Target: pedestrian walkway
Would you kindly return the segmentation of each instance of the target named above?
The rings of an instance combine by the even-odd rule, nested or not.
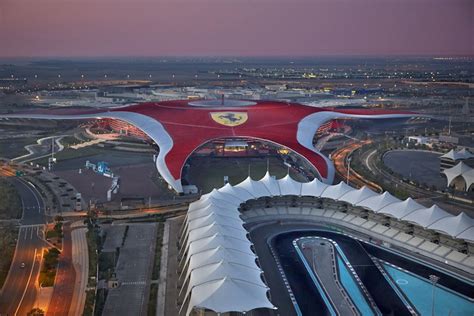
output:
[[[179,232],[183,222],[184,216],[168,219],[167,222],[169,224],[168,243],[167,251],[168,251],[166,266],[167,265],[166,271],[162,269],[160,272],[160,283],[162,279],[162,271],[166,274],[165,278],[166,282],[165,286],[166,288],[166,298],[162,297],[161,299],[164,299],[164,314],[159,312],[160,310],[160,304],[162,301],[158,300],[157,316],[164,315],[178,315],[178,310],[176,305],[178,294],[177,290],[178,276],[176,272],[176,268],[178,265],[178,249],[177,247]],[[161,295],[158,295],[159,300]]]
[[[107,141],[103,139],[96,139],[82,143],[75,145],[69,147],[73,149],[78,149],[90,146],[96,145],[100,143]]]
[[[63,248],[59,258],[58,268],[56,276],[52,298],[46,316],[59,316],[68,315],[73,297],[75,284],[76,284],[76,275],[72,260],[72,238],[70,224],[65,224],[63,227],[64,238],[63,239]]]
[[[73,230],[71,234],[72,242],[72,258],[74,267],[76,274],[76,281],[71,306],[69,312],[69,316],[78,316],[82,315],[86,297],[86,291],[89,269],[88,252],[86,236],[87,229],[84,225],[82,221],[78,221],[71,224]]]

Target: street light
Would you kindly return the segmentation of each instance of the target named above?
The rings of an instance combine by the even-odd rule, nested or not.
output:
[[[347,162],[348,160],[348,166],[347,175],[346,184],[349,184],[350,166],[350,162],[351,164],[352,157],[348,157]]]
[[[435,314],[435,310],[434,308],[435,302],[435,291],[436,285],[440,278],[438,276],[434,275],[429,275],[429,280],[431,281],[432,285],[432,314],[431,312],[432,316],[436,315]]]

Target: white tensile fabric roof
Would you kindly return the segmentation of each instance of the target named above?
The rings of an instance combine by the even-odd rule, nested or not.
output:
[[[241,188],[252,194],[255,198],[259,198],[265,196],[271,196],[271,192],[269,190],[265,185],[263,182],[253,180],[249,177],[247,177],[244,181],[235,186],[238,188]]]
[[[466,191],[468,191],[472,184],[473,186],[474,182],[474,169],[471,168],[471,170],[467,172],[462,175],[464,179],[466,182]]]
[[[470,189],[469,188],[474,182],[474,169],[473,169],[461,161],[458,164],[451,168],[443,170],[442,173],[446,174],[448,186],[452,183],[453,180],[459,176],[463,177],[466,183],[466,189]]]
[[[304,183],[302,184],[302,188],[301,195],[304,196],[311,196],[320,197],[324,190],[330,186],[330,185],[326,184],[322,182],[317,179],[315,179],[310,182]]]
[[[190,314],[193,308],[204,308],[212,310],[218,313],[223,313],[231,311],[236,311],[245,312],[259,308],[275,308],[266,297],[268,289],[261,281],[257,283],[253,283],[243,279],[233,279],[229,277],[225,277],[220,279],[212,279],[194,287],[191,292],[190,302],[188,306],[187,315]]]
[[[377,213],[379,213],[387,215],[395,218],[400,219],[416,210],[425,208],[424,206],[416,202],[411,198],[410,197],[403,201],[402,201],[392,204],[390,204],[378,210]]]
[[[191,260],[192,256],[201,252],[206,251],[220,247],[237,250],[241,252],[245,252],[249,254],[254,254],[250,249],[249,242],[247,238],[243,239],[217,233],[211,236],[202,238],[198,240],[189,243],[187,257],[189,262]]]
[[[348,192],[356,190],[343,182],[338,183],[340,184],[335,185],[331,185],[326,188],[322,193],[320,197],[327,198],[335,200],[338,200],[340,197]]]
[[[441,156],[441,158],[447,158],[456,161],[456,160],[465,159],[469,159],[474,157],[474,154],[473,154],[464,148],[456,152],[454,149],[453,149],[447,153]]]
[[[231,312],[246,312],[256,308],[275,308],[267,297],[268,288],[261,279],[262,270],[256,265],[255,256],[251,249],[251,243],[247,237],[247,233],[240,218],[238,208],[240,203],[254,197],[245,191],[250,187],[256,188],[262,192],[266,188],[263,183],[251,180],[247,182],[244,191],[228,186],[223,187],[222,191],[215,190],[190,205],[185,224],[185,264],[186,270],[184,282],[187,286],[182,288],[185,294],[185,301],[190,300],[185,314],[189,315],[193,308],[201,308],[213,310],[218,313]]]
[[[259,181],[263,183],[265,183],[264,184],[272,196],[277,196],[281,195],[280,187],[279,186],[279,182],[272,176],[271,176],[269,172],[266,172],[265,176]]]
[[[462,239],[474,241],[474,219],[470,217],[464,213],[460,213],[459,215],[450,217],[446,217],[441,219],[427,228],[442,232],[448,235],[456,238],[461,234],[466,233]]]
[[[430,229],[435,230],[459,239],[474,241],[474,220],[463,213],[454,217],[437,206],[426,208],[409,198],[404,201],[399,200],[387,192],[379,194],[367,188],[355,189],[342,182],[336,185],[328,185],[316,180],[306,183],[297,182],[289,176],[276,180],[267,173],[259,182],[248,178],[236,186],[228,184],[203,196],[197,201],[190,204],[183,230],[184,245],[182,251],[185,269],[180,277],[184,277],[182,292],[189,303],[186,311],[187,315],[195,308],[209,309],[218,313],[231,312],[247,312],[257,308],[275,308],[267,296],[268,287],[262,281],[260,268],[256,264],[256,257],[240,216],[239,208],[241,204],[249,200],[267,196],[292,195],[322,197],[354,204],[358,206]]]
[[[280,180],[276,180],[278,181],[279,188],[280,186],[281,195],[297,195],[297,196],[301,195],[301,193],[302,183],[298,182],[294,180],[288,175]]]
[[[240,198],[244,201],[255,198],[256,197],[246,190],[238,187],[236,186],[232,186],[231,184],[227,183],[226,185],[218,190],[220,192],[229,194]]]
[[[356,204],[358,206],[366,208],[371,210],[376,213],[383,208],[387,206],[395,203],[402,202],[402,201],[392,195],[388,192],[384,192],[384,193],[380,195],[378,194],[372,197],[366,199]]]
[[[200,267],[206,266],[210,264],[222,261],[224,257],[226,261],[230,262],[234,262],[236,257],[243,257],[239,258],[239,262],[246,262],[245,266],[254,267],[253,263],[254,264],[256,257],[251,251],[241,250],[234,248],[225,247],[218,245],[216,247],[198,252],[193,254],[189,259],[189,263],[187,266],[187,270],[186,279],[190,276],[191,272]]]
[[[378,195],[377,193],[371,190],[365,186],[364,186],[359,189],[356,190],[354,189],[350,191],[338,198],[336,199],[344,202],[354,205],[367,199]]]
[[[456,236],[459,239],[468,240],[466,241],[474,242],[474,227],[471,227]]]
[[[438,205],[434,205],[429,208],[425,208],[417,210],[409,214],[402,218],[402,219],[406,221],[411,222],[419,226],[426,228],[431,225],[443,218],[449,217],[453,217],[453,216],[437,206]]]

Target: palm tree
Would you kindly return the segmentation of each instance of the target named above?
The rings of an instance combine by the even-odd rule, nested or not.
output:
[[[34,308],[26,315],[29,316],[44,316],[45,314],[45,313],[42,309],[38,308]]]

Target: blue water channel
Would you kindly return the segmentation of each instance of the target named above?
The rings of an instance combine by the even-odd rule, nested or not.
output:
[[[340,280],[343,286],[362,315],[375,315],[371,308],[368,304],[365,297],[361,291],[359,287],[348,268],[338,254],[337,258],[338,262],[338,268]]]
[[[432,315],[433,294],[433,286],[429,280],[421,278],[409,272],[400,269],[388,264],[382,263],[383,267],[390,276],[411,302],[421,315]],[[434,293],[434,315],[470,316],[474,315],[474,302],[466,297],[440,286],[436,286]]]

